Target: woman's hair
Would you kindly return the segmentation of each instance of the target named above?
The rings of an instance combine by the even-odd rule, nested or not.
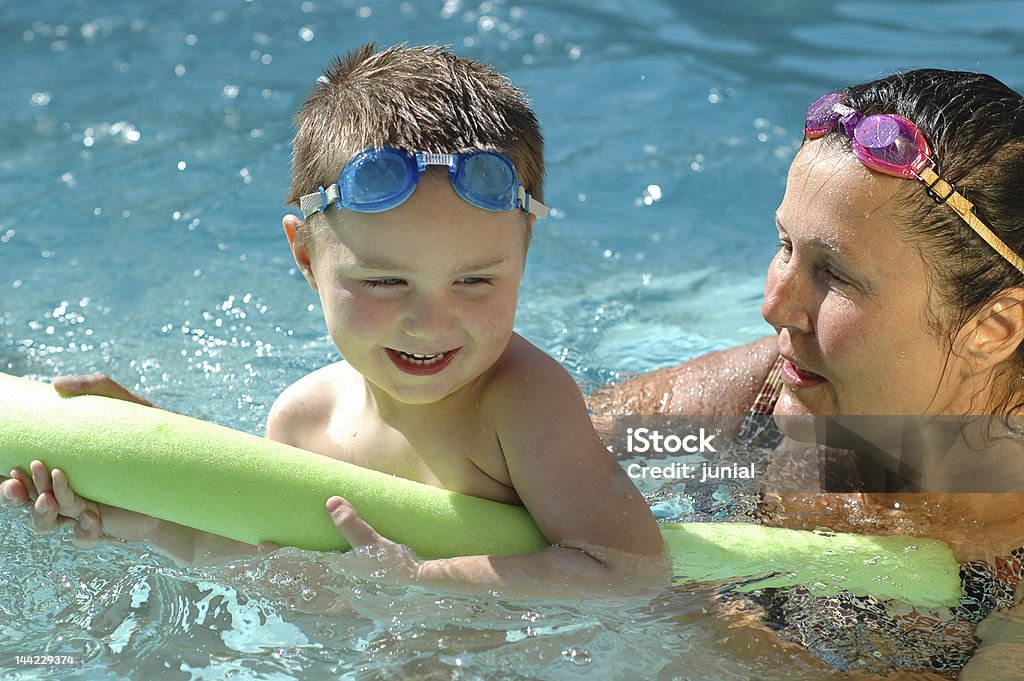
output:
[[[845,104],[867,115],[895,112],[915,123],[929,142],[938,173],[974,204],[976,215],[1018,254],[1024,255],[1024,101],[1020,95],[990,75],[932,69],[923,69],[895,75],[848,88]],[[934,201],[919,183],[908,183],[899,206],[908,241],[920,249],[930,272],[940,310],[936,328],[951,340],[960,328],[992,298],[1009,287],[1024,286],[1024,276],[975,233],[951,208]],[[1007,415],[1024,409],[1024,402],[1011,403],[1024,393],[1024,347],[1019,347],[1002,371],[1001,401],[994,406],[994,413]],[[848,137],[837,129],[828,136],[831,143],[850,145]]]

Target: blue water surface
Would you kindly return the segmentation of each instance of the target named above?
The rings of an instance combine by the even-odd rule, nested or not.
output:
[[[1018,85],[1020,3],[835,2],[831,3],[611,2],[185,2],[173,3],[79,2],[4,3],[0,10],[0,37],[8,48],[0,109],[7,127],[0,162],[0,369],[40,377],[97,370],[107,372],[167,407],[259,432],[269,404],[283,386],[337,356],[324,330],[317,299],[295,272],[279,225],[289,178],[291,119],[328,60],[367,41],[450,44],[462,55],[493,63],[529,94],[546,131],[548,155],[547,201],[558,213],[537,228],[517,323],[520,332],[554,355],[588,385],[675,362],[769,332],[758,313],[762,276],[774,244],[771,222],[808,103],[824,91],[917,65],[984,70]]]
[[[1024,5],[1014,0],[928,2],[915,0],[724,2],[720,0],[423,1],[227,0],[41,0],[0,3],[2,143],[0,147],[0,370],[46,380],[62,373],[106,372],[165,408],[260,433],[272,400],[288,383],[338,357],[326,334],[317,299],[295,270],[280,227],[289,176],[291,118],[329,59],[366,42],[452,45],[458,54],[492,63],[528,93],[547,134],[547,202],[558,210],[536,229],[517,319],[517,330],[561,361],[587,388],[769,334],[759,314],[763,275],[776,243],[772,221],[808,103],[825,92],[902,69],[927,66],[985,71],[1022,90]],[[783,657],[723,662],[723,649],[753,649],[701,619],[702,597],[671,593],[664,602],[626,615],[558,608],[507,608],[478,621],[480,603],[429,598],[401,601],[370,585],[369,610],[348,621],[313,620],[270,596],[248,593],[256,578],[176,572],[151,554],[109,546],[102,555],[111,567],[86,569],[65,538],[38,538],[25,530],[22,515],[4,512],[0,529],[28,551],[5,544],[0,559],[0,643],[71,639],[101,663],[80,677],[153,678],[131,662],[147,650],[171,650],[157,666],[182,678],[293,677],[395,678],[388,669],[435,672],[447,678],[602,678],[796,678],[805,671]],[[196,650],[205,635],[221,650],[182,663],[181,650]],[[273,573],[290,599],[305,602],[285,571]],[[434,621],[454,607],[451,629]],[[318,559],[304,558],[303,571],[319,570]],[[275,563],[263,562],[250,569],[274,572]]]

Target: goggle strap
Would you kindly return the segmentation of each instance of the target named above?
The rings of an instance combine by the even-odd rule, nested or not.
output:
[[[427,166],[436,165],[451,167],[455,165],[456,154],[449,154],[426,152],[417,152],[416,157],[421,173]]]
[[[532,198],[528,192],[520,185],[518,188],[518,193],[519,207],[527,213],[532,213],[540,219],[546,218],[550,210],[546,205]]]
[[[953,185],[942,178],[929,167],[926,166],[919,171],[919,178],[925,183],[927,191],[937,202],[947,204],[991,247],[1019,271],[1024,275],[1024,260],[1016,253],[975,215],[973,203],[957,191]]]
[[[329,203],[340,199],[340,191],[336,182],[326,188],[320,186],[317,192],[305,195],[300,198],[300,209],[304,219],[308,219],[312,215],[318,212],[325,211]]]
[[[933,200],[939,204],[947,203],[951,196],[956,191],[954,186],[943,178],[937,173],[937,169],[933,161],[929,158],[925,157],[924,162],[915,174],[921,182],[925,185],[926,191]],[[928,170],[927,179],[926,178],[924,170]],[[970,208],[973,210],[973,203]]]

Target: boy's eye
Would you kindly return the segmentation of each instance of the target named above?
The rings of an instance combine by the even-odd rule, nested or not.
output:
[[[395,278],[384,278],[380,279],[363,280],[363,284],[366,288],[393,287],[401,286],[405,283],[405,279]]]
[[[491,278],[480,276],[467,276],[459,279],[457,283],[465,285],[471,285],[488,284],[492,282]]]

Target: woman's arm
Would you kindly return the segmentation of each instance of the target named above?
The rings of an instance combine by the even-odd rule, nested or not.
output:
[[[1012,608],[996,610],[991,614],[978,626],[977,633],[981,640],[981,645],[958,677],[962,681],[989,681],[993,679],[1009,679],[1024,678],[1024,595],[1024,583],[1018,583],[1015,596],[1016,605]]]
[[[747,413],[778,355],[775,337],[770,336],[748,344],[706,354],[677,366],[659,369],[598,390],[591,395],[588,402],[595,426],[603,438],[611,435],[613,418],[626,415],[647,416],[667,415],[702,416],[741,416]]]

